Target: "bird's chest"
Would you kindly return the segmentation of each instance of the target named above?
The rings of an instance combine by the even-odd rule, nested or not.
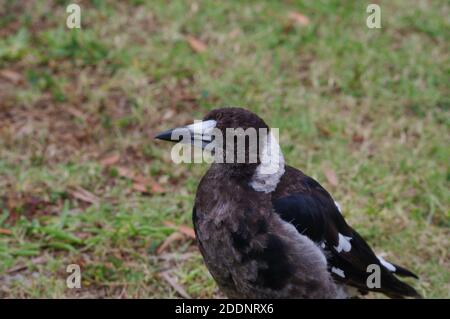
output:
[[[194,220],[194,225],[201,251],[204,257],[206,262],[212,266],[223,267],[231,267],[242,258],[236,248],[238,237],[243,237],[247,240],[251,240],[252,234],[250,230],[249,220],[245,215],[250,214],[246,207],[238,205],[231,200],[226,202],[219,202],[215,205],[211,205],[207,208],[198,207],[196,213]]]
[[[267,256],[265,249],[268,243],[271,223],[271,217],[270,210],[263,205],[255,206],[253,200],[248,198],[245,204],[239,200],[218,201],[206,207],[199,206],[194,213],[194,225],[200,250],[211,274],[228,296],[240,297],[244,295],[235,294],[241,291],[254,291],[253,285],[261,279],[261,266],[268,268],[268,263],[264,260]]]
[[[193,215],[193,221],[197,234],[199,240],[205,248],[210,248],[210,255],[233,255],[235,248],[233,241],[236,241],[236,236],[239,235],[250,237],[254,236],[257,231],[257,224],[264,222],[268,219],[269,212],[272,208],[271,202],[256,192],[248,192],[245,188],[240,185],[231,184],[229,181],[221,185],[215,185],[212,190],[201,187],[197,193],[195,217]]]

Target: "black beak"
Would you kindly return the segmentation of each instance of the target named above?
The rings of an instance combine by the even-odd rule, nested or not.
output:
[[[206,121],[197,122],[193,124],[165,131],[160,133],[155,136],[155,139],[158,139],[177,143],[180,142],[187,144],[191,144],[204,148],[210,143],[214,140],[214,135],[213,137],[212,132],[216,125],[216,121],[212,120],[208,120]]]
[[[162,132],[156,135],[154,138],[166,141],[177,142],[181,141],[181,137],[177,134],[173,134],[175,130],[181,130],[184,128],[175,128],[177,129],[173,129]]]

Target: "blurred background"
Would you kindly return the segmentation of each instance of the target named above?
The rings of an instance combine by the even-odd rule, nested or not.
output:
[[[281,143],[287,162],[314,177],[340,202],[345,216],[379,254],[418,273],[421,281],[410,281],[425,297],[450,298],[450,156],[449,75],[450,5],[446,0],[346,1],[331,0],[289,1],[199,1],[195,0],[73,1],[81,6],[81,30],[66,27],[68,1],[24,1],[0,0],[0,197],[0,297],[204,298],[221,296],[202,261],[195,244],[190,217],[197,183],[207,169],[207,164],[175,165],[170,158],[171,145],[152,140],[156,132],[200,119],[209,109],[225,106],[243,106],[259,114],[272,127],[279,127]],[[381,6],[381,30],[366,27],[367,5],[374,2]],[[66,266],[73,263],[81,266],[81,289],[68,289]]]

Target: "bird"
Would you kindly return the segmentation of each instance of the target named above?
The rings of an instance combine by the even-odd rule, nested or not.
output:
[[[391,298],[421,298],[420,294],[410,285],[400,280],[396,276],[419,278],[414,273],[377,255],[361,235],[346,222],[339,205],[324,187],[301,171],[286,164],[280,145],[271,128],[256,114],[244,108],[234,107],[212,109],[204,117],[202,121],[165,131],[154,137],[160,140],[196,145],[204,150],[209,148],[215,157],[198,186],[193,207],[192,218],[197,244],[206,266],[222,292],[229,298],[250,299],[294,298],[299,299],[333,299],[358,298],[370,292],[381,293]],[[251,147],[249,142],[240,147],[245,156],[236,162],[238,147],[235,137],[226,134],[228,129],[245,131],[251,129],[256,131],[257,148]],[[229,155],[234,161],[224,160]],[[372,274],[377,275],[378,282],[373,278]],[[217,135],[222,139],[219,144]]]

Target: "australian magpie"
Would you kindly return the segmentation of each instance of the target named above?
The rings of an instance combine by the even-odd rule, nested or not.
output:
[[[155,138],[177,142],[186,142],[181,136],[186,133],[188,143],[196,144],[205,149],[212,145],[215,153],[214,161],[198,186],[193,211],[193,222],[198,245],[207,267],[222,291],[230,298],[346,298],[372,291],[383,293],[391,298],[420,297],[414,288],[398,279],[395,275],[418,278],[411,271],[388,261],[377,255],[357,232],[346,223],[339,205],[319,183],[299,170],[285,164],[283,155],[277,140],[265,122],[255,114],[242,108],[221,108],[209,112],[201,122],[161,133]],[[250,128],[256,129],[257,148],[251,147],[250,135],[244,133]],[[226,134],[227,129],[242,129],[239,134],[232,136]],[[240,146],[244,154],[241,161],[236,160]],[[238,145],[238,136],[243,136],[246,143]],[[223,140],[218,144],[217,131]],[[270,132],[263,137],[261,132]]]

